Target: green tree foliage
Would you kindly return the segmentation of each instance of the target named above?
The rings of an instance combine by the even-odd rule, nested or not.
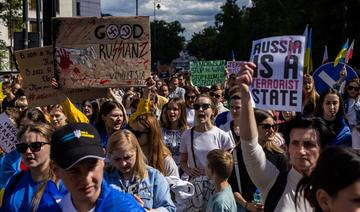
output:
[[[211,26],[204,29],[200,32],[198,33],[194,33],[192,39],[190,43],[188,43],[187,48],[190,54],[196,56],[198,59],[203,60],[201,59],[208,60],[215,60],[221,58],[222,58],[220,54],[218,54],[218,48],[217,50],[218,44],[218,37],[219,33],[216,28],[216,27]]]
[[[185,30],[178,21],[171,22],[169,23],[162,20],[157,20],[151,23],[151,42],[152,46],[151,51],[153,64],[158,61],[163,64],[164,63],[170,63],[174,59],[178,57],[179,53],[183,48],[185,38],[181,35]]]
[[[21,29],[22,23],[22,18],[21,20],[22,13],[22,9],[21,11],[22,5],[22,1],[20,0],[5,0],[0,3],[0,20],[4,25],[4,26],[8,28],[9,32],[9,37],[11,40],[13,36],[13,32],[14,32]]]
[[[312,56],[315,68],[321,64],[321,60],[323,55],[324,45],[328,45],[329,55],[329,61],[333,60],[347,38],[351,39],[356,39],[353,59],[349,61],[351,65],[360,67],[360,55],[359,51],[360,33],[360,25],[358,21],[360,20],[360,0],[345,0],[341,1],[333,0],[318,0],[314,1],[298,0],[253,0],[253,7],[249,8],[238,8],[235,0],[227,0],[221,8],[220,13],[215,16],[215,29],[218,33],[214,42],[217,46],[205,49],[201,40],[209,40],[208,35],[204,31],[194,34],[188,46],[189,51],[196,56],[200,55],[201,47],[207,51],[205,58],[206,60],[212,57],[207,55],[215,55],[219,59],[229,59],[229,52],[234,49],[237,60],[248,60],[250,55],[252,41],[261,38],[279,35],[301,35],[307,23],[313,29],[312,40]]]

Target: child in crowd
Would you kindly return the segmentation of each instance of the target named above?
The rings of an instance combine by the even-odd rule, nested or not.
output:
[[[224,150],[218,149],[214,149],[207,154],[207,162],[206,173],[209,178],[214,181],[215,185],[215,190],[214,194],[210,198],[207,207],[206,211],[209,212],[213,211],[220,212],[225,211],[232,212],[236,212],[237,208],[236,204],[230,184],[228,183],[228,179],[232,172],[233,166],[233,162],[232,155],[228,152]]]

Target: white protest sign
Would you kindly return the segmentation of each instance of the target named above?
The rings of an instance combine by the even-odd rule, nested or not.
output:
[[[227,75],[230,76],[232,74],[237,74],[239,73],[241,68],[243,65],[244,61],[227,61]]]
[[[15,145],[18,141],[17,140],[17,131],[18,131],[16,127],[9,118],[6,113],[1,113],[0,116],[0,147],[4,152],[8,153],[14,150],[15,150]]]
[[[305,47],[305,36],[277,36],[253,41],[252,46],[251,60],[255,63],[257,67],[254,71],[253,78],[253,82],[251,88],[252,95],[257,108],[264,109],[272,109],[282,111],[295,111],[300,112],[302,109],[302,92],[303,70]]]

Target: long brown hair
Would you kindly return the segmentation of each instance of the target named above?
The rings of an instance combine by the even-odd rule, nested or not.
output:
[[[171,99],[170,98],[169,102],[164,105],[162,111],[160,119],[161,127],[165,128],[166,129],[170,129],[171,124],[170,123],[167,113],[167,108],[170,103],[174,103],[178,106],[179,110],[180,116],[178,120],[178,130],[182,131],[186,130],[187,126],[186,113],[186,108],[184,100],[181,98],[176,97]]]
[[[46,170],[46,173],[43,173],[44,177],[40,183],[37,190],[34,195],[32,201],[32,205],[33,211],[37,211],[39,204],[45,190],[47,184],[49,180],[56,182],[56,177],[54,171],[53,166],[50,160],[50,153],[49,156],[49,165]],[[54,128],[50,125],[43,123],[38,123],[34,124],[30,124],[25,126],[19,131],[17,136],[19,141],[24,134],[32,132],[34,133],[41,134],[49,143],[51,140],[51,136],[54,131]]]
[[[109,139],[108,153],[111,155],[114,150],[120,145],[129,144],[131,145],[131,149],[135,151],[136,153],[136,161],[133,170],[133,174],[136,178],[137,179],[142,180],[147,176],[146,163],[146,159],[142,151],[139,143],[137,139],[133,133],[130,131],[125,129],[123,130],[117,131],[112,134]],[[115,167],[111,166],[110,168],[111,170]]]
[[[168,173],[166,173],[164,162],[164,158],[168,156],[172,156],[168,148],[166,147],[162,138],[160,126],[158,121],[154,114],[150,113],[146,113],[139,116],[135,119],[135,122],[137,122],[145,128],[149,130],[150,133],[149,133],[147,137],[148,141],[150,155],[146,155],[148,162],[149,165],[157,169],[163,174],[167,177]]]

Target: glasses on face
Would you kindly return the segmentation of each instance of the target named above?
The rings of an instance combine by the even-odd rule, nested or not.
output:
[[[359,91],[359,87],[355,87],[350,85],[346,88],[350,91],[352,90]]]
[[[268,130],[273,129],[275,131],[279,130],[278,129],[278,124],[257,124],[260,126],[265,130]]]
[[[131,130],[136,137],[138,138],[142,136],[143,135],[149,134],[150,132],[149,131],[145,131]]]
[[[213,93],[210,94],[212,97],[219,98],[222,96],[219,94]]]
[[[18,152],[22,154],[26,152],[29,147],[30,149],[33,153],[35,152],[39,152],[41,150],[42,146],[46,144],[50,144],[51,143],[43,142],[35,142],[28,144],[24,143],[20,143],[16,144],[16,148]]]
[[[185,99],[188,100],[192,100],[196,99],[196,98],[195,94],[194,96],[186,96]]]
[[[193,107],[195,110],[200,110],[198,109],[202,108],[202,110],[206,110],[211,107],[211,104],[194,104]]]

